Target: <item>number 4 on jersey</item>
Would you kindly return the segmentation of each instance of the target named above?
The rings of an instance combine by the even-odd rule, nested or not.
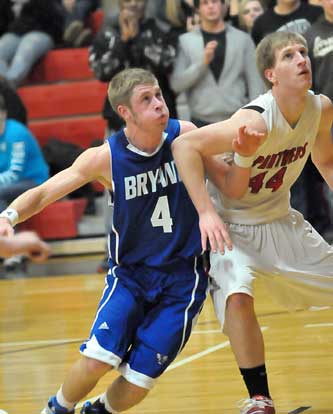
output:
[[[153,227],[162,227],[165,234],[166,233],[171,233],[172,231],[173,220],[172,219],[170,213],[169,205],[167,196],[160,196],[156,204],[155,208],[151,217],[151,222]]]

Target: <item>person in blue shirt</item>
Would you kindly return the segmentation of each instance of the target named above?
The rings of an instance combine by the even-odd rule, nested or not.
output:
[[[49,176],[49,169],[44,159],[40,148],[37,141],[27,127],[21,123],[13,119],[7,119],[7,113],[5,101],[2,95],[0,95],[0,211],[4,210],[16,197],[28,189],[36,186],[47,180]]]
[[[192,123],[169,118],[169,112],[155,76],[145,69],[134,68],[121,71],[110,82],[108,94],[112,106],[125,121],[125,127],[106,140],[102,146],[86,149],[71,166],[51,178],[45,183],[19,196],[0,216],[0,236],[11,235],[15,224],[28,218],[49,204],[90,181],[98,180],[113,194],[114,210],[112,230],[109,236],[109,269],[106,279],[106,285],[88,338],[80,347],[81,357],[72,367],[58,392],[50,398],[42,414],[63,414],[74,413],[76,403],[85,397],[95,386],[101,377],[112,369],[117,369],[121,374],[94,403],[86,402],[80,412],[86,414],[107,414],[124,411],[134,406],[144,399],[157,380],[184,347],[206,296],[208,280],[203,265],[198,216],[175,167],[171,149],[174,139],[180,134],[195,128]],[[247,169],[235,167],[230,177],[235,179],[230,186],[237,187],[240,175],[248,174]],[[245,154],[258,144],[255,135],[252,146],[245,145]],[[229,175],[225,173],[225,179],[227,184]]]

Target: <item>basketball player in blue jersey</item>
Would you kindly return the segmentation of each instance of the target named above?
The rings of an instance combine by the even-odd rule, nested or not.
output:
[[[306,222],[301,214],[290,207],[289,190],[299,175],[309,155],[328,184],[333,190],[333,146],[331,136],[333,104],[325,95],[315,95],[309,90],[312,80],[310,63],[305,39],[299,34],[279,31],[264,38],[257,47],[257,66],[266,83],[271,89],[238,111],[228,120],[187,133],[174,143],[174,156],[179,171],[198,212],[204,248],[208,237],[213,250],[224,250],[223,242],[225,226],[220,217],[227,223],[233,246],[232,251],[227,250],[224,255],[212,253],[210,274],[216,281],[213,296],[216,313],[229,338],[235,356],[249,393],[241,409],[241,414],[275,414],[275,408],[269,392],[265,365],[263,337],[254,311],[252,282],[255,276],[262,277],[273,294],[285,305],[291,308],[306,308],[312,305],[333,305],[333,248]],[[232,199],[223,193],[223,188],[216,183],[221,190],[217,214],[206,189],[203,172],[203,159],[230,150],[232,141],[243,124],[265,135],[264,141],[252,157],[241,157],[236,153],[234,162],[251,173],[247,191],[240,199]]]
[[[114,212],[112,231],[109,237],[110,269],[106,278],[106,283],[89,338],[80,348],[81,358],[75,363],[55,396],[51,397],[42,414],[61,414],[74,413],[76,403],[85,397],[94,387],[100,378],[113,368],[118,369],[121,374],[95,403],[86,402],[81,412],[87,414],[104,414],[121,412],[134,406],[144,398],[160,376],[183,348],[189,337],[192,327],[206,297],[207,277],[202,266],[200,235],[197,213],[176,170],[171,150],[171,143],[180,134],[195,128],[193,123],[171,119],[156,78],[148,71],[141,69],[127,69],[116,75],[110,83],[108,94],[113,107],[125,121],[126,126],[110,138],[100,147],[88,149],[78,157],[71,167],[56,175],[42,185],[21,195],[0,216],[0,235],[12,234],[12,225],[28,218],[49,204],[90,181],[98,180],[113,192]],[[245,175],[249,178],[249,172],[237,166],[230,168],[222,164],[224,181],[231,187],[230,193],[243,192],[248,185],[237,185]],[[242,155],[251,154],[257,149],[261,136],[250,131],[241,131],[234,144]]]

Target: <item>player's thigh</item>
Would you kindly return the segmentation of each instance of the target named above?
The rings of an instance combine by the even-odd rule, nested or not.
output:
[[[159,302],[150,309],[143,322],[138,329],[136,335],[136,340],[129,355],[128,362],[132,369],[141,372],[150,377],[155,378],[159,376],[164,371],[186,344],[195,323],[202,308],[207,292],[207,276],[201,270],[194,279],[188,280],[179,280],[171,285],[167,292]]]
[[[81,353],[91,358],[94,358],[107,363],[117,368],[122,361],[134,339],[136,330],[142,321],[144,316],[142,303],[137,300],[128,288],[124,286],[119,278],[109,275],[106,279],[106,285],[101,298],[91,330],[89,339],[81,346]]]

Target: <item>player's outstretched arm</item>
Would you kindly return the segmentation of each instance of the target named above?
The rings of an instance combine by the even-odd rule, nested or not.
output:
[[[110,157],[107,143],[99,147],[91,148],[82,153],[70,167],[60,172],[42,184],[34,188],[27,191],[14,200],[10,205],[7,210],[16,212],[17,216],[14,222],[3,217],[0,218],[0,235],[11,234],[9,228],[13,224],[21,222],[27,219],[41,210],[51,203],[62,198],[71,192],[91,181],[98,180],[109,187],[111,186]]]
[[[216,212],[206,188],[205,179],[205,171],[203,163],[203,159],[206,155],[205,147],[202,146],[202,141],[206,141],[208,146],[206,149],[209,153],[215,151],[215,148],[209,148],[209,145],[215,145],[215,135],[219,133],[219,124],[212,124],[212,125],[198,129],[188,131],[184,134],[180,135],[173,144],[173,152],[177,167],[192,200],[199,214],[199,224],[201,233],[202,247],[206,251],[208,240],[212,250],[224,252],[225,244],[230,250],[232,246],[230,238],[223,222]],[[231,149],[231,139],[224,144],[224,148]]]
[[[225,244],[230,250],[232,245],[224,224],[217,214],[206,188],[205,181],[205,176],[204,159],[209,157],[227,152],[233,151],[233,141],[238,139],[239,132],[239,128],[244,125],[251,125],[253,129],[260,133],[265,131],[265,124],[259,114],[252,110],[240,110],[228,120],[203,127],[186,133],[177,138],[173,144],[173,153],[178,171],[199,214],[199,219],[202,241],[202,246],[205,250],[208,239],[212,250],[224,251]],[[246,146],[246,151],[239,155],[248,156],[248,147]],[[253,120],[259,124],[258,128],[256,124]]]

